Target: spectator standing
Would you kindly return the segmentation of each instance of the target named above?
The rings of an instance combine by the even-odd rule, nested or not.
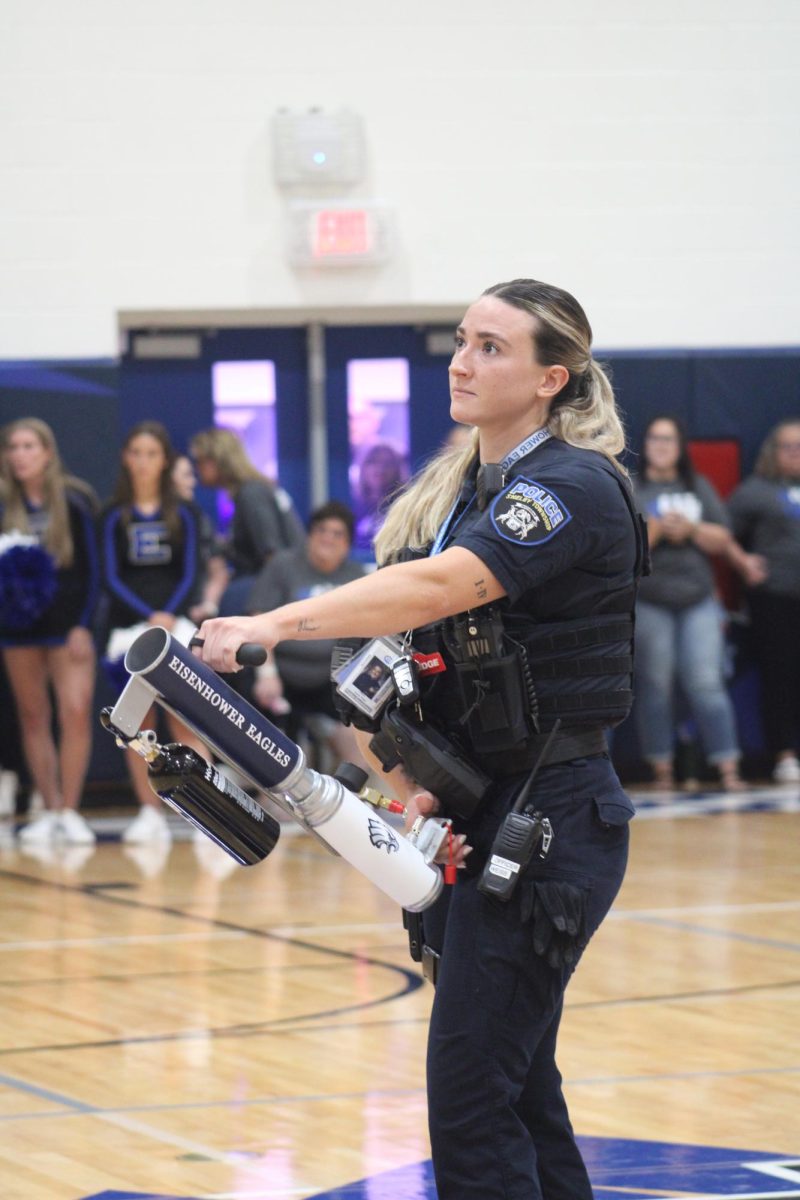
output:
[[[234,512],[225,545],[225,553],[233,575],[219,601],[220,615],[243,614],[246,610],[246,601],[257,574],[276,551],[289,548],[301,548],[305,541],[305,531],[290,496],[285,491],[268,480],[251,461],[241,440],[232,430],[214,427],[200,432],[193,437],[190,447],[200,481],[204,486],[225,489],[234,503]]]
[[[729,502],[735,535],[747,552],[743,573],[749,585],[748,604],[762,679],[762,704],[766,741],[774,757],[774,781],[800,783],[800,553],[800,417],[782,421],[770,431],[762,446],[752,475],[737,488]]]
[[[673,763],[676,729],[674,711],[676,681],[680,685],[697,724],[706,758],[718,769],[725,790],[740,789],[738,745],[734,713],[723,677],[724,650],[722,614],[717,600],[710,555],[726,555],[732,540],[723,503],[708,480],[694,471],[689,457],[685,433],[676,417],[659,415],[647,424],[641,454],[642,473],[633,481],[637,502],[647,519],[653,572],[641,581],[636,612],[636,721],[641,748],[659,787],[674,786]]]
[[[4,431],[2,456],[5,481],[0,508],[3,532],[35,537],[55,563],[55,591],[47,605],[30,625],[0,628],[0,639],[6,671],[18,713],[25,756],[34,785],[44,798],[45,810],[20,831],[22,844],[41,845],[60,839],[66,842],[92,844],[96,835],[78,811],[90,755],[92,735],[90,711],[94,686],[96,654],[90,629],[98,592],[98,567],[94,528],[96,499],[89,485],[64,472],[53,431],[45,422],[33,417],[13,421]],[[51,692],[54,698],[59,730],[58,746],[53,738]]]

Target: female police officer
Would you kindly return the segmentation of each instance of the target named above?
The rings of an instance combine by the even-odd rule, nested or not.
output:
[[[527,279],[490,287],[468,310],[457,332],[450,370],[451,415],[478,430],[472,444],[435,458],[392,507],[375,547],[384,569],[339,589],[256,617],[206,621],[202,659],[231,672],[240,643],[258,641],[270,648],[284,638],[365,637],[410,631],[409,650],[417,651],[419,697],[410,708],[390,703],[373,746],[393,776],[413,815],[437,808],[454,818],[463,870],[453,890],[443,935],[426,919],[426,939],[442,951],[427,1050],[429,1115],[434,1167],[440,1200],[590,1200],[592,1192],[568,1117],[554,1054],[564,990],[582,950],[608,910],[623,879],[632,810],[605,752],[603,729],[625,718],[631,703],[632,617],[642,546],[624,473],[615,460],[625,444],[609,381],[591,357],[591,328],[578,302],[563,290]],[[535,766],[537,770],[528,798],[554,835],[517,854],[495,840]],[[440,752],[430,770],[427,737],[457,766],[451,783]],[[501,887],[484,886],[496,864]]]

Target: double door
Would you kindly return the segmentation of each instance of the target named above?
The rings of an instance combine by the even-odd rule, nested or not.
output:
[[[120,414],[122,431],[143,418],[158,418],[167,425],[179,451],[186,448],[195,432],[214,423],[234,429],[242,438],[254,463],[268,476],[279,479],[303,515],[330,497],[350,504],[357,517],[357,551],[366,556],[382,499],[443,442],[450,427],[447,369],[452,341],[450,329],[396,325],[387,326],[226,329],[206,332],[197,338],[197,355],[189,360],[124,356],[120,373]],[[216,501],[200,493],[198,497],[207,509]],[[130,346],[136,346],[141,335],[131,334]],[[224,508],[214,517],[225,518]]]

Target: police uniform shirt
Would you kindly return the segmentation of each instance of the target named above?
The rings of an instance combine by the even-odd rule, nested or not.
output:
[[[513,465],[502,489],[481,510],[474,492],[455,513],[441,547],[460,546],[473,552],[501,583],[507,595],[499,604],[507,639],[524,646],[537,697],[541,731],[551,728],[557,711],[563,718],[565,727],[614,725],[628,713],[631,696],[632,644],[637,540],[632,510],[622,490],[629,492],[629,483],[604,456],[550,438]],[[450,669],[432,679],[426,697],[427,711],[447,724],[454,701],[455,672]],[[573,669],[553,666],[567,659],[573,660]]]
[[[119,505],[107,510],[101,521],[101,537],[105,587],[110,597],[108,623],[111,628],[126,627],[148,619],[154,610],[182,614],[197,600],[201,574],[200,510],[193,504],[181,503],[177,509],[181,525],[181,537],[174,537],[159,511],[149,516],[132,507],[129,519],[125,521]]]
[[[627,484],[608,460],[598,452],[576,448],[554,438],[542,443],[512,467],[503,489],[480,511],[474,496],[460,517],[456,514],[443,547],[460,546],[479,556],[505,589],[511,611],[527,614],[537,622],[558,622],[615,610],[614,597],[630,591],[636,555],[636,538],[630,513],[621,489]]]

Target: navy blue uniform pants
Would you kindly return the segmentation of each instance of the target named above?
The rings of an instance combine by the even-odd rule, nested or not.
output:
[[[523,921],[522,893],[539,879],[563,880],[585,891],[587,919],[583,945],[602,921],[621,884],[627,860],[628,822],[634,811],[605,755],[543,769],[534,787],[533,803],[552,823],[555,838],[546,860],[535,860],[512,899],[504,904],[477,891],[478,875],[462,872],[451,890],[444,928],[437,929],[437,912],[425,913],[425,939],[442,953],[430,1028],[427,1065],[430,1137],[439,1200],[592,1200],[592,1190],[570,1123],[555,1055],[564,991],[575,964],[556,969],[533,950],[531,921]],[[484,860],[498,826],[523,780],[517,779],[498,786],[477,820],[464,827],[478,861]]]

